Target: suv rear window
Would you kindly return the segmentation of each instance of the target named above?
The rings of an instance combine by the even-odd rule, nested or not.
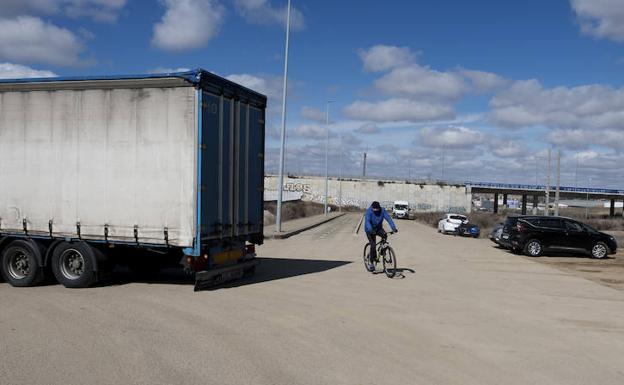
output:
[[[526,218],[525,221],[535,226],[540,226],[540,219],[538,218]]]
[[[462,216],[452,215],[451,214],[450,219],[457,220],[466,220],[466,217]]]
[[[508,217],[504,225],[504,226],[509,227],[515,227],[519,218],[520,217]]]

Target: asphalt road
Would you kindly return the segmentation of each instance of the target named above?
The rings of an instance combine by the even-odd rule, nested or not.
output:
[[[69,290],[56,285],[19,290],[0,283],[0,384],[333,384],[623,384],[624,375],[624,293],[540,263],[500,251],[485,240],[455,238],[437,234],[435,230],[413,222],[399,222],[400,233],[391,238],[404,278],[391,279],[365,272],[360,258],[364,237],[352,234],[358,218],[349,215],[286,240],[270,240],[258,250],[263,262],[255,278],[220,289],[194,293],[191,282],[175,275],[163,276],[148,283],[119,282],[108,286],[82,290]]]

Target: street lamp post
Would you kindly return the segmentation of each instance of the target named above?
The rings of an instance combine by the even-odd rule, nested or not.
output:
[[[340,139],[340,145],[339,149],[340,153],[339,160],[339,212],[342,212],[342,204],[343,206],[342,197],[342,169],[343,163],[342,165],[343,159],[343,137],[341,134]]]
[[[290,19],[291,13],[291,0],[288,0],[287,13],[285,48],[284,70],[283,83],[282,114],[280,145],[279,175],[277,188],[278,194],[276,212],[276,228],[277,232],[281,232],[281,216],[283,192],[284,166],[285,145],[286,123],[286,111],[287,89],[288,62],[289,46]]]
[[[591,187],[591,177],[589,177],[589,181],[588,186],[586,193],[586,219],[590,218],[589,217],[589,190]]]
[[[325,155],[325,188],[324,211],[324,215],[327,216],[328,212],[328,163],[329,141],[329,106],[332,101],[328,100],[326,104],[326,132]]]

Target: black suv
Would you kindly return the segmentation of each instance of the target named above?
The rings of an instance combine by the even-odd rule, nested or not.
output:
[[[513,250],[534,257],[540,256],[546,251],[575,251],[588,253],[595,258],[602,258],[617,252],[617,243],[614,237],[598,231],[587,225],[569,218],[546,216],[523,216],[519,217],[509,217],[504,225],[503,235],[507,246]]]

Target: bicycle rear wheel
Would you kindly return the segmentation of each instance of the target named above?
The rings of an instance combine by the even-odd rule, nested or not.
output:
[[[370,245],[371,244],[367,243],[364,248],[363,255],[363,259],[364,265],[367,271],[372,273],[375,269],[375,267],[371,264],[370,259]]]
[[[390,246],[387,246],[385,253],[383,257],[383,267],[384,271],[388,278],[393,278],[396,274],[396,258],[395,254],[393,250]]]

